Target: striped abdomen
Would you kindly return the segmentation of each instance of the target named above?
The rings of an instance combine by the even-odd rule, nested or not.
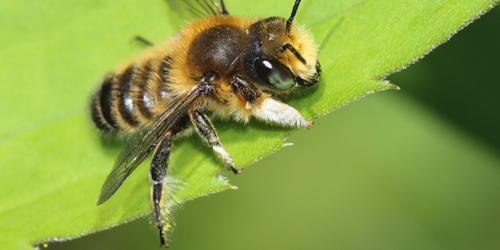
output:
[[[96,127],[105,132],[129,131],[151,123],[152,119],[158,112],[158,106],[166,106],[170,101],[170,96],[167,90],[169,82],[169,72],[171,69],[171,57],[168,56],[163,59],[156,60],[152,59],[140,64],[133,64],[122,70],[109,75],[106,77],[98,90],[94,94],[91,101],[91,107],[92,119]]]

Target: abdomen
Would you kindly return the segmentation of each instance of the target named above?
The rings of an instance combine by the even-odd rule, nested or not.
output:
[[[91,101],[91,112],[93,122],[97,128],[104,132],[110,133],[132,131],[138,128],[148,126],[159,112],[170,103],[171,99],[168,86],[170,83],[170,72],[172,65],[172,58],[167,55],[151,57],[146,56],[137,63],[131,64],[118,71],[108,75],[94,94]]]

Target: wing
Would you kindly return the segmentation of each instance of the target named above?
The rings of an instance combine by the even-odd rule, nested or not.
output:
[[[173,101],[166,111],[159,116],[146,131],[135,134],[126,144],[114,164],[112,171],[107,177],[102,187],[99,199],[97,205],[101,204],[108,200],[117,190],[125,180],[140,164],[157,145],[158,141],[168,132],[189,109],[206,95],[211,90],[197,85],[192,89],[183,97]]]
[[[182,12],[185,16],[181,19],[203,18],[209,16],[220,16],[229,15],[229,14],[226,8],[223,0],[218,1],[216,0],[184,0],[180,1],[176,0],[165,0],[171,9],[176,10],[177,13]],[[192,16],[185,15],[188,11]]]

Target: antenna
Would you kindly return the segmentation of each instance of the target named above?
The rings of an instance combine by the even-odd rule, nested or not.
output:
[[[298,8],[301,1],[302,0],[296,0],[293,8],[292,11],[291,15],[287,21],[286,26],[287,32],[291,31],[290,30],[291,24],[293,20],[293,19],[295,16]]]

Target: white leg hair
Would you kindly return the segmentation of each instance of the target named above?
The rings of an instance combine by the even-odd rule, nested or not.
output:
[[[263,97],[263,100],[251,105],[251,114],[258,119],[266,122],[273,123],[284,126],[291,126],[304,127],[309,129],[312,125],[312,123],[305,120],[302,116],[299,111],[275,98],[271,97]]]

